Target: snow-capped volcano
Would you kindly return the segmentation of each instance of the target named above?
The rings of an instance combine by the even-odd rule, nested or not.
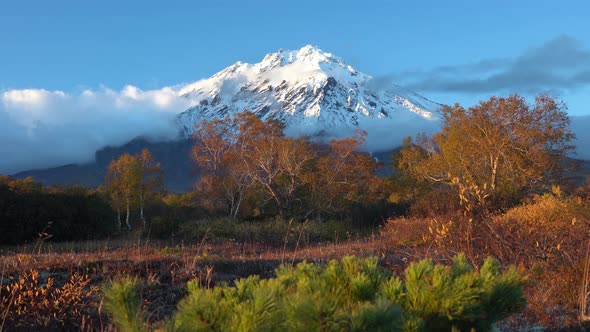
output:
[[[20,173],[20,178],[32,175],[48,184],[68,184],[79,183],[92,186],[102,183],[107,164],[122,153],[136,154],[144,147],[149,148],[170,176],[166,176],[168,188],[181,191],[189,190],[192,179],[193,162],[189,158],[192,140],[178,139],[179,128],[187,139],[200,121],[226,117],[245,110],[253,111],[264,119],[271,117],[284,121],[287,126],[286,134],[294,136],[301,134],[313,136],[319,140],[348,136],[358,127],[369,132],[363,147],[368,152],[386,152],[400,146],[403,138],[422,132],[434,132],[440,124],[434,112],[440,105],[398,86],[381,82],[353,68],[340,58],[312,46],[306,46],[299,50],[270,53],[259,63],[251,64],[238,62],[210,77],[187,85],[179,85],[145,91],[128,85],[119,92],[108,89],[101,91],[86,90],[79,95],[41,89],[15,90],[0,94],[0,130],[8,128],[9,138],[0,147],[8,152],[9,162],[0,162],[0,167],[7,165],[14,171],[41,168],[45,170]],[[57,153],[53,146],[62,146]],[[133,139],[140,136],[146,140]]]
[[[407,125],[414,127],[428,126],[435,118],[433,113],[440,105],[412,92],[395,85],[377,88],[372,77],[354,69],[340,58],[308,44],[299,50],[293,51],[280,51],[266,55],[261,62],[254,64],[238,62],[208,78],[187,85],[180,90],[181,95],[194,101],[195,105],[179,115],[178,120],[186,135],[190,135],[197,123],[204,119],[221,118],[245,110],[250,110],[263,119],[270,117],[279,119],[285,122],[288,132],[311,135],[321,134],[331,136],[338,136],[349,129],[360,128],[369,131],[377,125],[381,127]]]

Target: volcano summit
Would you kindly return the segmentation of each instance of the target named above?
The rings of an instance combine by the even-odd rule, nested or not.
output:
[[[308,45],[296,51],[283,51],[267,54],[261,62],[254,64],[238,62],[226,68],[209,78],[186,85],[179,90],[180,96],[193,100],[196,104],[178,116],[178,121],[185,135],[189,135],[193,132],[195,124],[203,120],[226,117],[244,110],[252,111],[263,119],[271,117],[285,122],[289,134],[340,136],[349,134],[351,129],[358,128],[366,130],[371,134],[372,129],[379,128],[391,131],[413,128],[428,127],[436,118],[434,112],[440,105],[394,84],[386,86],[377,83],[373,77],[358,71],[333,54],[325,52],[314,46]]]

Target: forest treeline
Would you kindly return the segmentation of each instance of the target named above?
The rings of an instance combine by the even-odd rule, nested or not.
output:
[[[380,224],[389,217],[402,214],[438,215],[460,210],[465,216],[476,217],[515,206],[531,195],[551,191],[551,187],[560,184],[566,189],[562,176],[574,136],[570,130],[565,105],[549,97],[539,96],[532,105],[516,94],[505,98],[495,97],[467,109],[458,105],[442,107],[443,130],[431,136],[421,135],[405,140],[401,149],[393,155],[390,176],[377,176],[377,169],[384,166],[362,150],[366,134],[359,130],[351,137],[319,143],[305,137],[294,138],[286,136],[284,124],[274,119],[262,120],[247,110],[233,117],[200,122],[194,133],[193,160],[201,172],[192,192],[183,194],[166,192],[163,188],[163,173],[159,164],[147,149],[136,155],[123,154],[109,165],[104,185],[98,188],[43,186],[32,178],[16,179],[6,176],[0,177],[0,242],[7,244],[22,243],[49,236],[56,240],[66,240],[98,238],[133,228],[155,229],[153,236],[164,236],[176,232],[181,221],[217,217],[257,220],[275,216],[300,220],[353,220],[356,226]]]
[[[17,179],[0,175],[0,244],[20,244],[34,241],[40,239],[48,239],[60,241],[93,239],[107,236],[115,231],[115,225],[112,221],[115,215],[110,207],[108,198],[104,191],[91,189],[80,186],[63,187],[57,186],[45,187],[39,182],[31,178]]]

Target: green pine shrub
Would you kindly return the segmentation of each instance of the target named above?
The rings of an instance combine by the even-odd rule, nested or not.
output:
[[[110,317],[119,330],[123,332],[138,332],[146,330],[139,291],[139,283],[137,279],[132,277],[123,277],[115,281],[113,281],[104,288],[104,306]]]
[[[385,294],[394,294],[394,299],[404,307],[405,319],[405,330],[412,331],[430,331],[434,330],[447,331],[453,330],[468,331],[473,328],[478,331],[487,331],[491,329],[494,323],[507,317],[525,307],[526,303],[522,290],[523,275],[513,266],[503,273],[500,273],[500,267],[497,261],[491,257],[486,260],[479,272],[474,271],[463,254],[456,255],[451,266],[434,265],[431,260],[424,260],[410,265],[405,272],[405,282],[403,286],[399,283],[389,284],[393,289],[386,290]]]
[[[379,266],[376,258],[359,258],[350,256],[321,265],[305,262],[292,266],[284,265],[276,269],[276,278],[264,279],[254,276],[236,281],[234,286],[220,285],[210,289],[202,286],[198,279],[188,283],[188,295],[180,302],[174,315],[157,327],[172,331],[414,331],[468,331],[472,329],[479,331],[489,331],[494,327],[494,323],[522,309],[526,304],[522,291],[523,275],[513,267],[501,273],[497,260],[488,258],[478,272],[467,261],[464,255],[457,255],[450,266],[436,265],[429,259],[413,263],[406,269],[403,281]],[[137,279],[125,279],[108,285],[105,291],[107,295],[106,308],[118,329],[129,331],[140,331],[147,325],[141,322],[141,309],[137,300],[130,292],[138,287]]]

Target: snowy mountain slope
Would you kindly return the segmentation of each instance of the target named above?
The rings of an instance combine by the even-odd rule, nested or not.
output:
[[[198,123],[203,119],[221,118],[248,109],[264,119],[271,117],[284,121],[287,127],[287,132],[310,135],[342,136],[349,133],[350,129],[359,128],[369,131],[377,127],[386,130],[392,126],[414,127],[416,128],[431,127],[436,118],[434,112],[440,105],[412,92],[395,85],[377,89],[373,88],[372,77],[356,70],[339,58],[316,47],[308,45],[299,50],[270,53],[260,63],[252,64],[238,62],[207,79],[201,80],[185,86],[178,92],[183,96],[195,101],[195,105],[179,115],[178,121],[186,135],[190,135]]]

